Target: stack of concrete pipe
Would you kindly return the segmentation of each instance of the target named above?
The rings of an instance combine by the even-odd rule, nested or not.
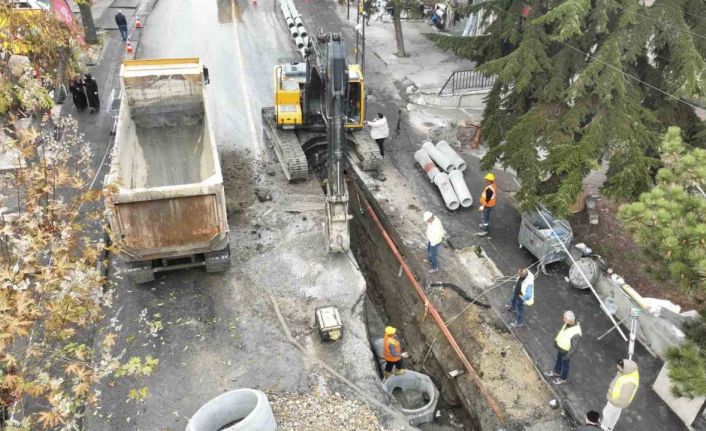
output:
[[[420,149],[414,155],[416,161],[422,168],[430,180],[436,185],[440,192],[447,208],[454,211],[460,207],[470,207],[473,203],[472,197],[463,177],[462,171],[466,169],[467,166],[463,158],[454,151],[446,141],[440,141],[436,146],[430,142],[425,142]]]
[[[308,33],[304,27],[301,17],[292,0],[279,0],[280,8],[290,31],[290,34],[301,54],[305,58],[309,52],[310,41],[308,35]]]

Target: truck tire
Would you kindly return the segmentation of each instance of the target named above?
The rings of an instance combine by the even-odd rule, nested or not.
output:
[[[205,253],[205,268],[207,273],[219,272],[223,272],[228,270],[230,266],[230,249],[228,244],[223,250],[212,252]]]
[[[155,277],[151,261],[139,261],[137,262],[129,262],[125,264],[125,271],[127,278],[131,283],[138,284],[150,282],[155,280]]]
[[[266,395],[259,390],[247,389],[238,389],[221,394],[201,407],[192,417],[187,424],[186,431],[212,431],[224,429],[231,431],[276,431],[277,425]]]

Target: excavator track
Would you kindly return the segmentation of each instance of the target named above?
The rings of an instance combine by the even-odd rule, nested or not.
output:
[[[369,136],[359,132],[355,138],[351,137],[349,139],[353,141],[354,145],[350,148],[355,155],[361,167],[365,171],[372,171],[378,169],[383,159],[378,146]]]
[[[285,130],[279,129],[275,123],[275,118],[274,107],[268,107],[262,109],[261,113],[263,122],[264,134],[272,145],[288,181],[296,181],[308,179],[308,166],[306,157],[294,130]]]

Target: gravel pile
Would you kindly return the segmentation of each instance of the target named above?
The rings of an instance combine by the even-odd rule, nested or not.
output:
[[[284,393],[268,393],[268,398],[278,425],[278,431],[349,431],[353,430],[360,431],[386,431],[375,414],[365,403],[355,400],[347,400],[338,393],[321,396],[310,394]]]

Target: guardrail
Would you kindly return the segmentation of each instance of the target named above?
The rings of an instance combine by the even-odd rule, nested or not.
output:
[[[486,76],[475,70],[467,69],[469,70],[459,70],[453,72],[439,92],[440,96],[447,88],[452,95],[455,91],[475,89],[490,88],[494,84],[495,78],[494,76]]]

